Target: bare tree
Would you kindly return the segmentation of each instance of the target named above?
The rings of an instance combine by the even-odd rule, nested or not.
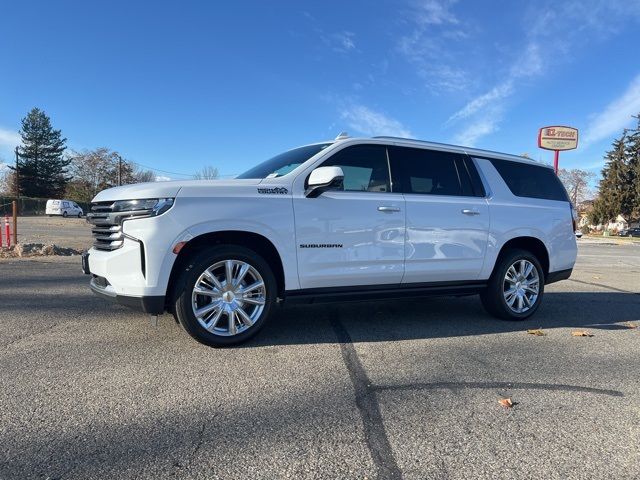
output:
[[[11,195],[11,196],[15,195],[15,172],[7,168],[4,169],[0,170],[0,194]]]
[[[595,178],[595,173],[578,169],[560,169],[558,175],[565,187],[569,195],[571,202],[576,206],[593,195],[593,191],[590,187],[589,182]]]
[[[210,166],[206,166],[194,174],[195,179],[202,180],[206,180],[217,179],[219,176],[218,168]]]
[[[136,167],[133,175],[136,183],[155,182],[157,177],[153,171],[149,170],[140,169]]]
[[[114,166],[117,166],[118,157],[116,153],[106,148],[102,147],[91,151],[87,150],[80,152],[73,152],[71,156],[71,168],[72,178],[67,187],[66,196],[75,200],[85,202],[89,202],[99,191],[117,185],[117,172],[114,178]]]

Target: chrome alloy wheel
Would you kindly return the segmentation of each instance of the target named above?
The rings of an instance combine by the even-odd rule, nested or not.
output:
[[[503,295],[508,307],[515,313],[524,313],[534,306],[539,295],[540,281],[538,272],[534,264],[527,260],[521,259],[515,262],[508,268],[504,278]]]
[[[263,279],[258,271],[252,266],[240,260],[225,260],[216,263],[205,270],[196,281],[192,294],[192,307],[194,315],[202,327],[213,334],[223,336],[234,336],[247,330],[257,321],[264,309],[266,298],[266,288]]]

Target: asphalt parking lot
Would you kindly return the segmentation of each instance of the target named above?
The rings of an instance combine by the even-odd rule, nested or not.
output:
[[[533,319],[517,323],[498,321],[485,314],[477,297],[418,299],[284,308],[256,339],[236,349],[211,349],[196,343],[166,314],[154,328],[145,316],[93,297],[80,270],[78,257],[37,260],[4,260],[0,270],[0,478],[302,478],[547,478],[640,478],[640,328],[628,328],[640,324],[640,245],[581,244],[578,263],[571,280],[549,285],[543,306]],[[516,406],[508,410],[497,403],[502,397],[511,397]],[[589,330],[593,337],[572,337],[575,330]],[[526,334],[531,328],[542,328],[545,337]]]

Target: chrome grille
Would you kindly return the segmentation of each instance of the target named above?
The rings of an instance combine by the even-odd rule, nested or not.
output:
[[[92,234],[94,239],[93,246],[97,249],[110,251],[122,247],[124,240],[119,215],[113,215],[113,208],[114,202],[98,202],[92,203],[91,212],[86,216],[87,220],[92,226]]]

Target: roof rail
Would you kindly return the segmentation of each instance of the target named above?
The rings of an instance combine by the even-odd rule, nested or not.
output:
[[[375,139],[382,139],[406,141],[419,143],[427,145],[458,148],[465,151],[474,152],[477,154],[487,153],[488,154],[522,158],[530,161],[534,163],[541,163],[537,161],[520,155],[509,154],[502,152],[463,146],[459,145],[437,142],[394,136],[374,136]]]

